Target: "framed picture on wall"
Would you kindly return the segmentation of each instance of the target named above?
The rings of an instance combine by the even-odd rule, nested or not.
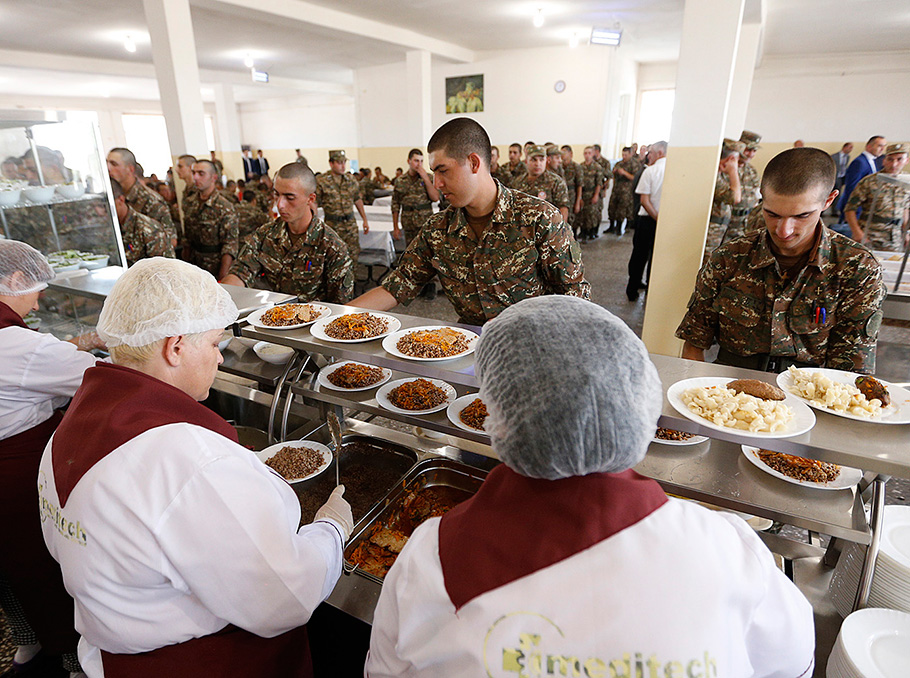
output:
[[[483,83],[484,76],[481,74],[446,78],[446,114],[456,114],[482,112],[484,108],[483,98],[484,94]]]

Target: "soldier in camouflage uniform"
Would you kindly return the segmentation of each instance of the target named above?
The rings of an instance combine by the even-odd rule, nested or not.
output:
[[[233,259],[238,255],[239,241],[239,219],[234,207],[216,187],[217,176],[215,166],[209,160],[202,160],[193,165],[193,174],[196,190],[188,196],[184,205],[184,222],[185,240],[183,254],[184,259],[208,271],[220,280],[228,273]]]
[[[575,230],[575,223],[582,206],[582,169],[579,163],[574,162],[572,146],[567,145],[563,145],[561,149],[563,177],[566,182],[570,205],[568,224]]]
[[[844,214],[855,240],[868,243],[873,250],[888,251],[904,251],[907,236],[906,229],[910,204],[910,184],[904,182],[892,183],[882,177],[897,177],[908,161],[908,146],[904,144],[892,144],[886,148],[882,171],[862,178],[852,192],[844,209]],[[869,210],[873,211],[869,224]]]
[[[547,164],[545,169],[557,175],[565,182],[565,174],[562,165],[562,157],[561,152],[558,146],[554,144],[550,144],[545,147]]]
[[[886,293],[880,265],[866,248],[824,227],[818,217],[836,197],[834,163],[825,152],[810,148],[794,148],[780,154],[767,165],[762,182],[766,229],[721,245],[700,270],[687,312],[675,335],[686,342],[682,357],[704,361],[704,351],[716,343],[721,345],[717,363],[780,372],[792,365],[826,367],[861,373],[875,372],[875,345],[882,318],[881,307]],[[795,195],[778,194],[777,187],[787,191],[799,186]]]
[[[509,146],[509,161],[502,165],[502,170],[508,180],[506,185],[511,186],[512,182],[520,176],[527,173],[527,165],[521,160],[522,148],[520,144],[514,143]]]
[[[603,214],[605,198],[611,182],[612,176],[612,169],[610,161],[601,154],[601,148],[599,144],[594,144],[594,160],[603,167],[604,181],[599,200],[597,218],[597,233],[599,233],[599,228],[603,218]]]
[[[462,322],[479,325],[496,316],[507,307],[525,298],[549,294],[562,294],[590,298],[590,286],[585,279],[580,248],[556,208],[537,198],[512,190],[494,181],[489,170],[489,138],[479,124],[467,118],[457,118],[442,126],[431,138],[428,147],[437,187],[452,202],[448,210],[433,215],[400,259],[398,267],[384,279],[382,284],[351,302],[356,306],[378,310],[389,310],[399,303],[408,304],[429,280],[438,275],[443,288]],[[460,150],[467,157],[455,157]]]
[[[317,179],[317,187],[316,196],[318,204],[324,209],[325,222],[340,236],[347,246],[352,259],[356,263],[359,257],[360,247],[357,225],[353,211],[355,205],[363,220],[363,232],[367,233],[369,229],[368,222],[360,195],[358,183],[351,175],[345,174],[346,157],[343,150],[331,150],[329,154],[331,171],[321,174]]]
[[[276,175],[274,184],[277,208],[281,216],[256,230],[243,244],[239,255],[223,283],[250,286],[261,276],[272,290],[297,296],[301,302],[322,301],[344,304],[350,300],[354,287],[353,263],[341,238],[316,215],[316,179],[307,164],[293,162],[281,168]]]
[[[399,219],[404,232],[405,241],[409,244],[414,240],[422,227],[432,215],[432,203],[438,201],[439,193],[433,183],[433,175],[427,172],[423,165],[423,153],[418,149],[412,149],[408,156],[408,170],[395,180],[391,204],[393,228],[393,238],[398,239],[402,236],[399,227]]]
[[[260,227],[269,222],[269,218],[255,203],[255,195],[253,191],[245,190],[243,196],[243,200],[234,206],[238,216],[239,239],[241,246],[245,239]]]
[[[634,219],[634,205],[632,185],[635,175],[635,165],[632,161],[632,152],[630,147],[624,147],[622,151],[622,158],[613,168],[614,183],[608,207],[608,218],[610,222],[610,231],[622,234]]]
[[[731,206],[730,220],[724,238],[724,242],[740,237],[745,234],[747,217],[760,200],[760,179],[757,171],[750,162],[760,147],[761,136],[746,129],[741,135],[740,141],[745,145],[738,158],[738,169],[741,192],[741,200]]]
[[[585,162],[581,166],[582,203],[576,223],[576,229],[582,242],[595,238],[599,227],[599,203],[603,185],[603,170],[601,165],[594,160],[594,146],[589,146],[584,149]]]
[[[127,261],[127,266],[131,266],[140,259],[158,256],[174,258],[175,251],[167,232],[162,224],[135,210],[127,203],[123,189],[116,180],[112,179],[111,184],[117,218],[120,226],[121,237]]]
[[[192,174],[192,167],[196,162],[196,157],[185,153],[184,155],[179,156],[176,167],[176,174],[184,183],[182,201],[185,201],[189,194],[196,190]]]
[[[491,146],[491,174],[496,180],[505,185],[508,185],[510,177],[506,171],[505,173],[499,163],[499,151],[497,146]]]
[[[706,256],[715,249],[723,242],[727,226],[729,224],[732,205],[740,201],[741,197],[741,189],[739,184],[738,161],[739,154],[745,146],[740,142],[736,142],[730,139],[725,139],[720,158],[706,240],[705,251]]]
[[[372,205],[375,199],[375,191],[382,190],[380,186],[371,176],[371,170],[368,168],[363,168],[360,172],[359,176],[354,176],[359,182],[359,189],[364,205]]]
[[[564,221],[568,222],[569,206],[568,190],[564,181],[556,174],[546,169],[547,164],[546,151],[542,146],[531,146],[528,152],[528,173],[516,179],[511,187],[513,191],[519,191],[545,200],[558,209]]]
[[[125,148],[113,148],[107,156],[107,164],[110,177],[119,182],[125,194],[127,204],[139,213],[144,214],[163,225],[172,241],[174,247],[177,243],[177,229],[171,217],[170,210],[164,199],[155,191],[143,185],[137,178],[137,165],[135,157],[132,152]]]

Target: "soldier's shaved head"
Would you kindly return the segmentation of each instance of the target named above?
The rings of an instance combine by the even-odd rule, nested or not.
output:
[[[819,197],[825,197],[833,190],[836,176],[836,169],[833,159],[825,152],[815,147],[790,148],[776,156],[767,164],[762,177],[761,188],[764,193],[768,188],[780,195],[793,196],[816,191]]]
[[[136,170],[137,164],[136,157],[129,149],[121,147],[116,147],[111,149],[110,153],[118,153],[121,163],[130,167]]]
[[[467,118],[456,118],[444,124],[432,136],[427,147],[428,153],[434,153],[441,150],[447,156],[458,161],[464,161],[473,153],[477,155],[488,169],[491,163],[491,142],[488,135],[482,126],[474,120]]]
[[[521,150],[522,147],[521,144],[517,143],[512,143],[511,145],[510,143],[510,148],[515,148]]]
[[[414,148],[409,151],[408,156],[408,160],[409,160],[415,156],[419,155],[422,156],[424,152],[420,149],[418,148]]]
[[[276,174],[276,179],[295,179],[299,181],[304,189],[308,194],[316,192],[316,180],[313,172],[308,165],[302,163],[292,162],[281,167]]]
[[[197,160],[196,157],[190,154],[184,154],[178,157],[178,161],[182,161],[190,166],[198,161]]]

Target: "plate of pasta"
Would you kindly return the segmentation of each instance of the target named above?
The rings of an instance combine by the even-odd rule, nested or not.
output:
[[[812,429],[816,420],[813,410],[795,396],[787,393],[783,400],[762,399],[727,387],[734,380],[728,377],[698,377],[682,380],[671,385],[667,392],[667,398],[673,408],[685,417],[710,429],[726,432],[734,431],[755,438],[784,438],[800,435]]]
[[[910,391],[881,380],[840,370],[814,367],[802,368],[792,367],[777,376],[777,383],[786,393],[791,394],[814,409],[849,419],[881,424],[910,424]]]

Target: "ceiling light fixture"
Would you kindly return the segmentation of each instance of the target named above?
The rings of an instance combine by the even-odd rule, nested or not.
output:
[[[127,52],[131,53],[135,53],[137,50],[136,44],[131,35],[127,35],[124,41],[124,47]]]
[[[534,27],[539,28],[544,25],[544,14],[542,8],[538,8],[536,13],[533,19],[533,23]]]
[[[619,46],[622,35],[622,29],[618,26],[611,29],[594,27],[592,30],[590,41],[591,44],[610,46]]]
[[[579,43],[579,39],[578,34],[577,32],[573,32],[573,33],[569,40],[569,44],[570,48],[575,48],[577,47]]]
[[[244,59],[244,63],[245,67],[252,69],[254,65],[254,61],[252,55],[249,53],[247,53]]]

